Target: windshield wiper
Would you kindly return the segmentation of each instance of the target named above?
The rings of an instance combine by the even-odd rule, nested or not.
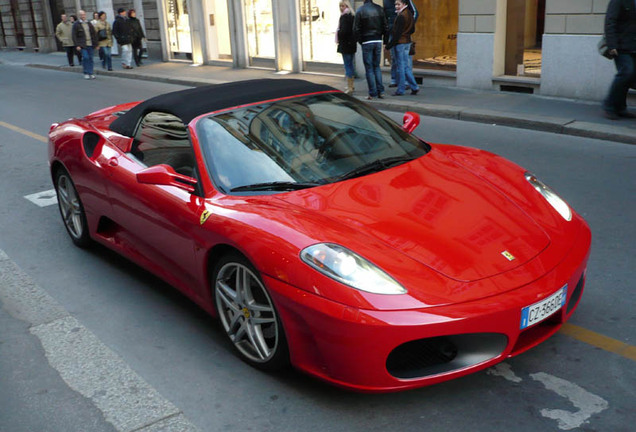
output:
[[[299,190],[318,186],[322,185],[320,183],[302,182],[295,182],[277,181],[275,182],[270,182],[253,184],[249,185],[239,186],[231,189],[230,192],[255,191],[288,191]]]
[[[377,160],[361,166],[349,172],[335,178],[335,181],[340,181],[358,177],[368,174],[384,170],[397,165],[408,162],[416,158],[412,156],[397,156]]]

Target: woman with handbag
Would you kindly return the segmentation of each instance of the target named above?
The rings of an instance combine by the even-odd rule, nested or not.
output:
[[[98,14],[98,21],[95,27],[97,34],[98,44],[100,57],[102,61],[102,67],[112,72],[112,59],[111,55],[112,41],[112,30],[111,25],[106,21],[107,16],[106,12],[100,11]]]

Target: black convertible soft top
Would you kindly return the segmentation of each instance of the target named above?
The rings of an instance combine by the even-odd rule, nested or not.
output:
[[[111,123],[110,130],[125,136],[132,137],[141,119],[149,112],[161,112],[173,114],[178,117],[186,124],[199,115],[227,108],[269,100],[324,91],[333,91],[333,87],[296,79],[259,79],[204,86],[173,92],[157,96],[142,102],[123,114]]]

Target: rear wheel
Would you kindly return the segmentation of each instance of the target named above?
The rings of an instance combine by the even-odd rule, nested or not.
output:
[[[237,253],[232,253],[223,257],[214,267],[212,280],[215,297],[216,308],[225,332],[244,361],[258,368],[266,370],[275,370],[280,369],[287,365],[289,361],[287,343],[281,323],[276,310],[267,290],[254,267],[241,255]]]
[[[57,169],[55,177],[55,186],[60,213],[67,231],[73,242],[80,247],[85,247],[89,245],[91,241],[88,231],[88,227],[85,212],[77,191],[71,178],[67,171],[63,169]]]

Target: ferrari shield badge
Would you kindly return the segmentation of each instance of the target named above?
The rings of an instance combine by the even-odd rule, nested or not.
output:
[[[512,261],[516,259],[511,253],[506,250],[500,253],[509,261]]]
[[[201,215],[200,218],[200,225],[203,225],[207,220],[211,214],[210,211],[206,210],[204,210]]]

